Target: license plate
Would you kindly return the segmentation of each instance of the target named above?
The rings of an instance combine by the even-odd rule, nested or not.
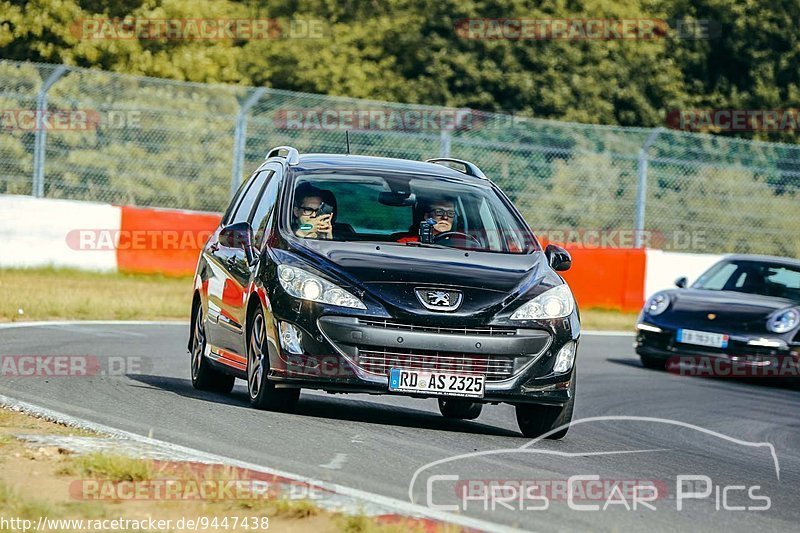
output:
[[[434,372],[407,370],[392,368],[389,373],[389,391],[416,392],[438,395],[469,397],[483,397],[485,377],[481,375],[468,375]]]
[[[685,329],[679,329],[676,338],[677,342],[710,347],[723,348],[727,348],[729,339],[729,335]]]

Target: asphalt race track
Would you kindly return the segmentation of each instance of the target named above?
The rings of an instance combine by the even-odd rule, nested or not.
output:
[[[49,355],[91,356],[102,370],[91,376],[0,376],[0,394],[109,426],[190,447],[408,501],[412,495],[416,503],[466,506],[466,514],[492,522],[533,530],[623,530],[637,529],[674,530],[779,531],[796,530],[800,517],[797,495],[800,484],[800,389],[765,381],[760,383],[678,376],[643,369],[634,353],[631,336],[584,335],[578,354],[579,376],[575,420],[604,417],[575,424],[564,441],[531,442],[519,435],[511,405],[487,406],[477,421],[450,421],[440,417],[435,401],[392,396],[338,395],[304,391],[295,414],[256,411],[249,407],[243,382],[229,395],[196,392],[191,388],[186,344],[187,324],[64,324],[0,329],[0,356]],[[536,497],[516,497],[512,488],[488,498],[484,480],[532,480],[551,488]],[[592,490],[606,483],[639,486],[656,486],[659,494],[638,492],[655,510],[639,502],[635,510],[630,491]],[[587,491],[570,503],[562,489],[568,480]],[[678,475],[696,476],[693,484],[677,488]],[[599,475],[596,485],[573,477]],[[465,488],[472,499],[459,498]],[[455,458],[426,468],[430,462]]]

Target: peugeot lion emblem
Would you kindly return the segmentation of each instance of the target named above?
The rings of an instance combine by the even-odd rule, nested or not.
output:
[[[427,309],[435,311],[454,311],[460,306],[463,296],[460,291],[441,289],[436,289],[416,288],[415,292],[419,300]]]
[[[450,300],[449,293],[442,291],[429,291],[427,294],[428,300],[431,305],[438,306],[450,306]]]

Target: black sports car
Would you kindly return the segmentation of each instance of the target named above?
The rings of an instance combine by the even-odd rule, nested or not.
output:
[[[721,361],[747,369],[742,375],[781,377],[779,373],[769,372],[782,369],[789,372],[783,377],[794,377],[800,346],[800,260],[765,256],[733,255],[724,258],[703,274],[689,288],[685,277],[675,281],[678,288],[657,293],[648,299],[638,319],[636,349],[645,367],[660,369],[692,358],[683,356],[700,356],[717,363]]]
[[[351,392],[436,397],[443,416],[470,419],[478,417],[483,404],[505,402],[515,405],[519,426],[525,436],[564,437],[575,400],[575,358],[580,332],[578,309],[568,286],[556,272],[571,267],[570,254],[555,245],[544,250],[509,199],[473,163],[448,159],[417,161],[347,155],[301,155],[292,147],[280,147],[269,152],[266,162],[244,183],[202,251],[196,270],[190,341],[192,384],[199,389],[230,392],[236,378],[247,380],[250,403],[257,408],[290,409],[304,387],[336,393]]]

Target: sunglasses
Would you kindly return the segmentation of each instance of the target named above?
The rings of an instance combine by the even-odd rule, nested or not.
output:
[[[306,216],[310,216],[316,214],[317,212],[317,208],[310,207],[306,206],[299,206],[298,208],[302,214],[302,215]]]
[[[332,215],[334,211],[334,207],[323,202],[318,208],[314,208],[307,206],[298,206],[297,209],[305,216],[309,216],[314,215],[318,216],[325,215]]]

